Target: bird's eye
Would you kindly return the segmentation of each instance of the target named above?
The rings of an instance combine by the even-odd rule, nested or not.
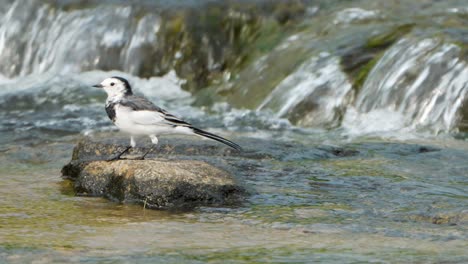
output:
[[[112,86],[114,86],[116,84],[112,82],[112,83],[109,84]]]

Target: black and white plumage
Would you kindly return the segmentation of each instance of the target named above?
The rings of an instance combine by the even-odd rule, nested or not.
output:
[[[153,144],[158,144],[158,135],[173,134],[198,135],[218,141],[227,145],[237,150],[242,151],[241,147],[235,143],[219,136],[197,128],[157,106],[147,99],[143,97],[134,95],[131,87],[128,81],[121,77],[112,77],[106,79],[95,87],[104,89],[108,95],[105,108],[108,116],[117,127],[122,131],[130,134],[130,146],[123,152],[119,154],[116,158],[120,158],[121,155],[136,145],[134,136],[142,135],[146,135],[150,137]]]

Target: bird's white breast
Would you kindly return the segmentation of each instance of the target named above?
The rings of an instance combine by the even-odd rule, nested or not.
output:
[[[116,106],[115,104],[115,115],[116,113],[115,123],[114,123],[118,128],[124,132],[126,132],[132,134],[139,134],[138,131],[135,131],[135,124],[131,117],[131,113],[134,111],[130,108],[121,106],[117,104]],[[137,133],[132,133],[135,132]]]
[[[173,134],[173,133],[180,134],[192,134],[191,130],[187,128],[180,128],[169,125],[164,121],[164,117],[160,112],[152,111],[136,111],[128,107],[117,104],[115,107],[115,111],[116,115],[115,124],[120,130],[126,133],[133,135],[150,135]]]

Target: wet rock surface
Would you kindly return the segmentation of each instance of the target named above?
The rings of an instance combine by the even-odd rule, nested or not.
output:
[[[190,208],[200,205],[229,205],[240,201],[245,189],[238,185],[232,176],[227,172],[201,161],[183,160],[179,161],[158,159],[159,160],[120,160],[109,162],[105,161],[81,162],[71,163],[64,167],[63,174],[69,177],[74,183],[75,191],[81,195],[102,196],[125,203],[140,203],[149,208]]]
[[[62,175],[74,182],[74,190],[79,195],[100,196],[125,203],[138,203],[143,204],[148,208],[182,208],[187,209],[202,205],[216,206],[235,205],[242,201],[247,192],[227,170],[216,167],[202,160],[157,158],[149,157],[145,160],[139,160],[125,159],[113,161],[105,161],[110,157],[125,147],[108,143],[99,143],[86,140],[79,143],[74,150],[72,161],[63,167]],[[183,145],[176,150],[167,145],[161,147],[161,152],[165,155],[179,151],[190,154],[199,152],[196,147],[189,148]],[[214,149],[207,148],[208,153]],[[132,153],[125,157],[131,158]]]
[[[77,195],[101,196],[124,203],[140,203],[149,208],[193,208],[200,205],[221,206],[240,204],[250,191],[245,188],[242,183],[243,179],[249,178],[267,172],[274,172],[275,168],[270,168],[271,164],[280,161],[291,161],[305,159],[321,159],[340,158],[356,156],[360,153],[351,147],[323,146],[311,147],[290,143],[267,144],[265,140],[245,139],[239,143],[245,148],[243,152],[236,151],[215,142],[180,138],[172,138],[166,139],[150,152],[145,160],[134,160],[147,151],[150,146],[131,149],[128,154],[122,156],[122,160],[112,161],[106,161],[117,153],[124,150],[129,142],[127,138],[95,139],[85,138],[80,141],[73,150],[72,160],[62,168],[62,176],[74,181],[74,189]],[[280,176],[288,172],[276,172]]]

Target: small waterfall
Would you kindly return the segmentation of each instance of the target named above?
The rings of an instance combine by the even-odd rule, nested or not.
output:
[[[270,109],[277,113],[277,117],[286,117],[298,124],[306,126],[334,126],[338,124],[340,116],[347,103],[352,86],[348,80],[346,75],[341,71],[339,58],[332,56],[327,53],[323,53],[318,56],[312,57],[301,65],[297,70],[284,79],[262,103],[257,110]]]
[[[138,19],[132,6],[116,6],[100,5],[90,9],[80,9],[69,11],[64,11],[37,1],[15,1],[7,8],[1,20],[0,29],[0,60],[10,62],[0,64],[0,72],[5,76],[10,77],[49,72],[64,73],[74,73],[93,69],[114,70],[119,70],[137,74],[148,55],[148,47],[153,48],[157,45],[156,36],[159,29],[160,19],[156,14],[147,14]]]
[[[460,109],[468,93],[468,66],[466,62],[460,59],[460,48],[453,44],[448,44],[434,38],[426,39],[407,38],[401,40],[386,52],[371,72],[356,100],[355,109],[351,109],[345,117],[344,126],[357,128],[355,124],[359,124],[358,130],[376,131],[387,130],[398,130],[405,127],[414,129],[427,128],[435,132],[452,130],[456,127],[459,116]],[[389,120],[393,120],[391,126],[388,125]]]
[[[366,44],[376,44],[368,29],[367,20],[385,20],[394,19],[383,11],[368,11],[364,9],[348,8],[331,16],[318,12],[317,18],[332,26],[324,31],[320,24],[311,23],[306,30],[291,36],[287,41],[279,41],[291,32],[283,31],[280,16],[272,16],[269,11],[251,12],[249,8],[239,9],[221,3],[215,8],[196,8],[165,12],[157,7],[135,2],[114,4],[109,0],[79,7],[64,8],[59,3],[68,1],[0,0],[0,83],[14,82],[16,77],[23,78],[44,74],[69,76],[96,70],[108,71],[116,70],[140,77],[162,76],[170,72],[184,80],[184,89],[197,92],[208,86],[207,93],[217,91],[221,102],[231,94],[236,106],[272,111],[276,117],[289,119],[294,125],[331,128],[340,126],[359,132],[411,130],[420,129],[441,132],[453,131],[467,123],[468,108],[464,103],[468,102],[468,68],[463,49],[449,42],[450,37],[419,38],[415,36],[378,45],[382,50],[374,50]],[[383,52],[359,91],[353,89],[354,74],[363,72],[358,63],[366,63]],[[343,67],[343,55],[349,49],[364,52],[356,64],[356,72],[350,72]],[[386,40],[390,35],[401,39],[401,32],[394,32],[375,39]],[[249,64],[261,66],[265,71],[249,71]],[[385,31],[376,21],[375,32]],[[225,89],[215,89],[220,82],[225,84]],[[421,34],[434,35],[420,28]],[[196,5],[199,1],[186,1]],[[292,47],[282,46],[285,42]]]
[[[445,42],[436,38],[407,38],[399,41],[386,51],[371,71],[353,103],[354,92],[346,74],[341,70],[339,58],[327,53],[312,57],[286,78],[268,95],[257,110],[271,109],[279,117],[284,117],[301,126],[328,127],[342,126],[358,134],[378,132],[428,130],[436,133],[453,131],[459,124],[463,105],[468,93],[468,65],[461,57],[461,50],[457,45]]]

